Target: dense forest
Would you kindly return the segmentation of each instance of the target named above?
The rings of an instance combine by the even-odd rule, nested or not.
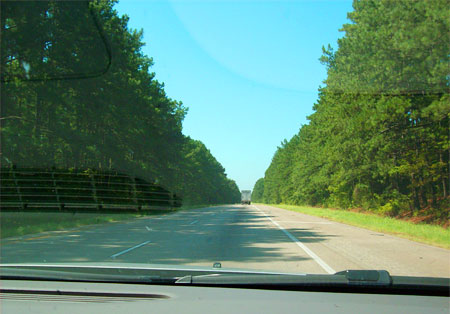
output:
[[[259,178],[261,179],[258,179],[254,186],[253,191],[252,189],[251,200],[254,202],[264,202],[264,178]]]
[[[450,147],[450,84],[450,8],[448,0],[394,0],[369,1],[353,1],[353,11],[348,14],[349,23],[342,26],[343,35],[338,41],[338,47],[335,51],[329,46],[323,49],[323,55],[320,59],[327,69],[327,77],[319,91],[319,97],[313,108],[314,112],[308,117],[309,123],[301,127],[298,133],[278,147],[263,179],[258,180],[253,191],[253,201],[348,208],[361,208],[392,216],[408,212],[414,214],[425,211],[445,219],[449,218],[450,171],[449,167]]]
[[[93,2],[67,1],[6,1],[1,4],[1,167],[21,167],[99,170],[114,170],[139,177],[164,186],[181,196],[184,204],[217,203],[232,203],[240,201],[240,194],[236,183],[227,177],[224,169],[202,142],[184,136],[182,132],[182,122],[188,110],[183,104],[168,97],[164,90],[164,85],[155,79],[155,73],[151,73],[152,59],[142,53],[142,31],[128,29],[128,16],[119,16],[113,7],[116,1],[102,0]]]

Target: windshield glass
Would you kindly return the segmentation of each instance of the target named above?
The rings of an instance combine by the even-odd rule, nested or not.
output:
[[[386,270],[393,275],[450,277],[450,164],[450,71],[450,9],[447,0],[300,1],[124,1],[102,0],[94,1],[1,1],[1,230],[0,263],[5,264],[130,264],[256,270],[289,273],[333,274],[345,270]]]

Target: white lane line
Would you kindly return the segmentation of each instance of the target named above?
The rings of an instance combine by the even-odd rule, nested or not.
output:
[[[198,221],[199,220],[195,220],[191,222],[190,225],[196,224]]]
[[[263,214],[275,225],[282,231],[294,242],[301,248],[313,259],[328,273],[333,274],[337,272],[332,268],[319,257],[304,244],[276,222],[263,211],[254,205],[251,205],[258,210]]]
[[[111,256],[110,257],[114,259],[115,258],[130,251],[143,246],[151,242],[149,241],[145,241],[147,242],[144,242],[135,246],[122,251]]]
[[[145,226],[148,232],[149,231],[153,231],[153,229],[152,229],[147,226]]]

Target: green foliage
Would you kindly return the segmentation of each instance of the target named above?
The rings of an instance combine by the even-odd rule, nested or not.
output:
[[[264,202],[264,197],[263,199],[264,191],[264,178],[259,178],[261,179],[258,179],[253,188],[251,197],[252,201],[257,203],[260,202]]]
[[[150,71],[154,61],[142,53],[142,31],[128,29],[128,16],[120,17],[113,8],[115,1],[101,0],[90,2],[88,11],[80,5],[65,1],[37,1],[32,8],[26,3],[10,1],[1,4],[1,73],[3,81],[1,88],[1,162],[3,167],[8,166],[44,168],[115,170],[160,184],[181,196],[188,202],[207,204],[239,202],[239,191],[234,181],[227,178],[224,170],[202,143],[186,137],[182,134],[182,122],[188,110],[181,102],[170,99],[164,91],[164,85],[155,79],[155,74]],[[92,18],[91,13],[95,16],[104,33],[112,54],[112,62],[107,72],[101,75],[90,75],[108,64],[107,49]]]
[[[179,182],[183,183],[182,189],[186,204],[212,204],[235,203],[240,202],[240,192],[235,182],[227,177],[224,169],[221,165],[214,157],[201,141],[193,140],[188,137],[184,145],[182,154],[185,158],[183,163]]]
[[[342,29],[345,34],[338,42],[338,49],[324,48],[321,60],[327,67],[328,74],[309,120],[290,141],[284,141],[277,150],[265,174],[263,199],[269,203],[304,204],[345,208],[358,207],[376,210],[387,215],[395,215],[406,210],[430,207],[440,211],[448,212],[449,182],[449,133],[450,124],[449,85],[450,25],[450,8],[447,0],[421,1],[401,0],[397,1],[381,0],[377,1],[354,1],[354,12],[349,13],[350,24],[345,24]]]

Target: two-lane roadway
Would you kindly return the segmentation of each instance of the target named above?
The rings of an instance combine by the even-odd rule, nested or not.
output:
[[[450,277],[450,251],[396,237],[319,218],[264,205],[227,205],[169,213],[130,220],[123,222],[91,226],[56,232],[49,232],[16,238],[4,239],[0,244],[0,263],[54,263],[87,262],[121,262],[155,264],[173,264],[211,266],[218,261],[225,267],[271,270],[284,272],[329,273],[346,269],[385,269],[394,275],[402,275]]]

